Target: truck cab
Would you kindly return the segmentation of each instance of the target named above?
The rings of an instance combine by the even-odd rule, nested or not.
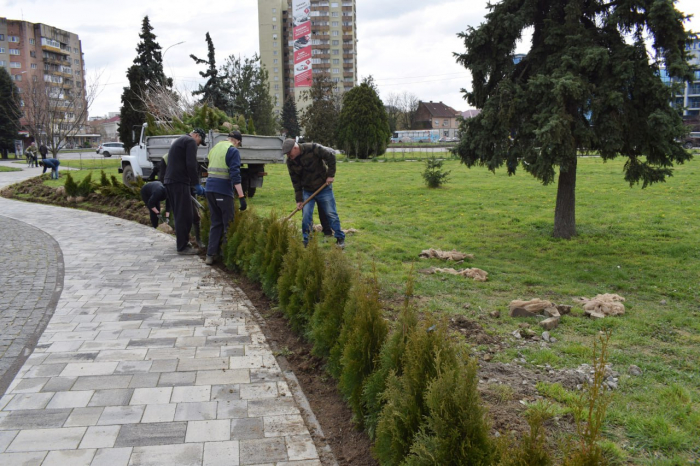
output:
[[[239,149],[241,156],[241,169],[242,187],[248,197],[253,197],[257,188],[262,187],[263,178],[266,174],[264,168],[266,163],[283,163],[282,144],[283,140],[282,136],[265,136],[243,135],[242,145]],[[146,179],[150,178],[156,166],[168,152],[172,143],[182,135],[145,136],[148,125],[144,123],[140,128],[139,143],[131,148],[130,154],[123,156],[119,171],[122,175],[124,184],[131,184],[139,177]],[[199,172],[200,182],[205,185],[207,176],[208,154],[212,147],[221,141],[226,140],[228,134],[209,131],[207,138],[207,145],[198,146],[197,157]],[[159,180],[164,175],[159,174]]]

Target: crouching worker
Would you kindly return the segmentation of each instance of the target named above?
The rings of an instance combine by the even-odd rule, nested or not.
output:
[[[44,174],[48,168],[52,169],[51,176],[52,180],[60,178],[58,173],[60,162],[58,159],[52,158],[47,158],[37,162],[43,167],[43,172]]]
[[[169,217],[169,203],[167,199],[167,192],[163,184],[157,180],[146,184],[141,189],[141,196],[143,201],[148,209],[150,217],[151,224],[153,228],[157,228],[159,223],[159,214],[167,220]],[[162,215],[161,208],[161,202],[165,202],[165,210],[164,215]]]
[[[246,210],[247,205],[242,188],[240,171],[241,159],[238,149],[242,142],[242,134],[236,130],[228,134],[227,140],[219,142],[209,153],[208,178],[206,185],[206,197],[210,212],[211,224],[205,264],[212,265],[219,254],[221,241],[225,238],[229,223],[234,219],[234,188],[240,200],[240,211]]]

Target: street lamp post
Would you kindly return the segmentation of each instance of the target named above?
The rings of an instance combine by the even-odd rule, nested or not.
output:
[[[166,48],[164,52],[162,58],[164,62],[165,55],[169,49],[175,46],[185,43],[187,41],[183,41],[173,44]]]

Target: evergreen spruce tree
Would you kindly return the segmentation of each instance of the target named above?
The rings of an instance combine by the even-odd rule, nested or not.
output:
[[[208,78],[204,86],[200,85],[198,90],[192,92],[194,96],[201,95],[200,103],[206,103],[219,109],[225,109],[227,105],[227,101],[223,91],[223,82],[216,67],[215,50],[210,34],[206,32],[206,39],[208,50],[208,60],[201,59],[192,54],[189,56],[198,64],[203,64],[207,66],[206,71],[198,73],[204,78]]]
[[[288,138],[295,138],[301,135],[295,99],[291,94],[285,100],[282,110],[281,122],[282,128]]]
[[[326,146],[333,147],[335,144],[336,127],[341,107],[341,102],[336,83],[332,81],[331,76],[327,73],[324,73],[314,76],[311,88],[303,93],[304,99],[311,102],[302,114],[300,120],[301,126],[304,128],[306,141],[319,143]]]
[[[254,135],[256,134],[254,122],[252,117],[250,117],[248,121],[247,126],[248,134]]]
[[[8,154],[10,150],[14,150],[14,141],[20,128],[20,118],[21,114],[20,103],[20,95],[17,87],[6,69],[3,66],[0,70],[0,152],[3,159],[8,158]]]
[[[691,158],[678,141],[685,134],[679,111],[668,104],[675,91],[658,78],[662,66],[669,75],[687,80],[691,78],[685,47],[690,35],[682,27],[687,17],[675,9],[673,0],[644,0],[640,2],[612,2],[596,0],[505,0],[490,6],[485,22],[458,35],[464,40],[466,52],[455,56],[458,62],[472,72],[472,91],[464,91],[469,103],[483,110],[478,116],[464,121],[460,128],[461,140],[455,151],[467,166],[482,165],[493,171],[505,164],[511,176],[519,165],[545,185],[554,182],[558,170],[558,189],[554,220],[554,237],[570,238],[576,234],[575,199],[577,152],[595,152],[605,160],[626,156],[625,179],[631,185],[641,183],[643,188],[671,176],[673,163],[683,163]],[[515,63],[513,52],[524,31],[532,29],[532,47],[523,59]]]
[[[391,131],[385,106],[379,97],[374,86],[372,76],[362,81],[361,86],[356,86],[344,94],[343,101],[343,106],[338,119],[336,141],[340,148],[344,149],[349,156],[354,156],[362,159],[366,159],[374,155],[380,155],[384,153],[391,135]]]
[[[163,69],[161,47],[156,41],[156,37],[147,15],[142,22],[142,29],[139,35],[141,40],[136,47],[137,55],[132,65],[127,71],[127,78],[130,86],[124,88],[121,98],[122,106],[120,112],[120,120],[118,132],[120,139],[127,148],[131,148],[135,143],[132,133],[133,126],[139,126],[146,122],[146,112],[142,97],[143,93],[147,92],[151,86],[164,86],[168,88],[172,87],[172,79],[165,76]]]

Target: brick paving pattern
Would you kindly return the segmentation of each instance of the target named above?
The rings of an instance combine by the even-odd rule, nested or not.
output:
[[[314,443],[269,346],[251,314],[252,305],[240,289],[215,281],[218,272],[204,265],[198,256],[177,256],[173,238],[144,226],[98,214],[48,206],[21,203],[0,198],[0,212],[9,217],[19,218],[51,235],[61,247],[65,268],[63,290],[52,318],[35,347],[0,401],[0,465],[21,465],[241,465],[320,466]]]
[[[53,312],[63,280],[63,266],[61,253],[56,242],[47,234],[25,223],[0,215],[0,236],[3,240],[5,251],[0,256],[0,346],[0,396],[3,394],[26,358],[30,354]]]

